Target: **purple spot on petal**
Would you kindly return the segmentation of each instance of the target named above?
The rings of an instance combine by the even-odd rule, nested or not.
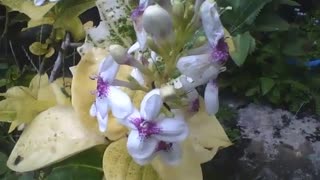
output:
[[[153,135],[161,133],[161,128],[158,127],[157,124],[151,121],[147,121],[142,118],[136,118],[132,120],[131,121],[131,122],[137,129],[139,133],[139,136],[143,138],[148,138],[152,136]]]
[[[97,79],[97,87],[96,91],[97,97],[102,98],[108,97],[107,96],[109,91],[109,87],[110,87],[109,83],[103,80],[102,77],[99,76],[95,79]]]
[[[200,105],[199,99],[197,99],[199,98],[195,99],[191,102],[190,111],[191,112],[195,112],[199,111]]]
[[[137,8],[133,10],[131,16],[132,20],[136,21],[144,12],[145,8],[144,6],[138,6]]]
[[[167,152],[171,150],[172,148],[173,143],[172,145],[172,143],[168,143],[163,141],[160,141],[158,144],[157,149],[156,147],[156,151],[166,151]]]
[[[213,49],[212,54],[211,54],[214,61],[218,62],[219,64],[223,64],[228,60],[229,56],[229,49],[227,44],[222,37],[218,42],[217,46]]]

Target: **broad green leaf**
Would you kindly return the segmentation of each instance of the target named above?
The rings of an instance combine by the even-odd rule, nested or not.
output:
[[[278,3],[291,6],[301,6],[299,3],[293,0],[279,0],[280,2]]]
[[[256,23],[256,27],[253,29],[256,31],[261,31],[265,32],[270,31],[286,31],[288,30],[290,26],[289,23],[279,16],[275,14],[267,13],[269,14],[262,14],[257,18]]]
[[[76,114],[71,106],[64,106],[60,105],[51,108],[39,114],[25,129],[16,144],[8,160],[7,165],[9,168],[15,171],[20,172],[32,171],[50,165],[96,145],[105,143],[104,137],[86,127],[79,119],[78,115]]]
[[[46,5],[39,7],[34,6],[33,1],[25,0],[0,0],[0,4],[2,4],[9,7],[10,8],[14,11],[18,11],[25,14],[31,18],[31,19],[38,20],[42,19],[42,18],[49,10],[55,6],[55,3],[47,3]]]
[[[103,161],[103,168],[105,176],[107,180],[160,180],[158,175],[156,171],[150,165],[142,166],[139,165],[135,163],[130,155],[128,154],[127,149],[126,142],[127,144],[127,138],[124,138],[114,142],[108,146],[104,154]]]
[[[0,176],[7,172],[8,170],[7,166],[6,165],[7,158],[8,158],[4,153],[0,152]]]
[[[83,180],[92,179],[102,179],[103,174],[102,163],[103,156],[106,146],[107,145],[98,145],[100,146],[96,146],[69,158],[59,163],[53,165],[53,168],[51,172],[48,177],[48,180],[53,179],[51,180],[61,179],[65,180],[78,179],[85,179]]]
[[[265,77],[261,77],[260,80],[262,95],[266,95],[274,86],[275,85],[275,81],[273,79]]]
[[[233,37],[233,41],[235,46],[235,51],[231,52],[230,53],[231,56],[234,62],[239,66],[241,66],[245,61],[249,53],[253,51],[255,44],[255,39],[251,36],[249,32],[245,32],[247,33],[237,35],[236,37]]]
[[[255,87],[248,89],[245,94],[245,96],[252,96],[258,93],[260,88],[261,87]]]
[[[291,39],[285,43],[283,49],[282,47],[282,51],[285,55],[290,56],[302,56],[306,54],[305,49],[304,50],[305,45],[311,43],[305,38],[298,37],[296,38]]]
[[[272,1],[273,0],[226,0],[226,1],[222,3],[227,3],[227,5],[231,5],[232,6],[232,10],[224,12],[222,16],[222,21],[229,26],[231,27],[227,29],[230,31],[233,36],[235,32],[243,32],[243,30],[242,30],[245,25],[249,25],[253,24],[254,21],[263,7],[268,3]]]

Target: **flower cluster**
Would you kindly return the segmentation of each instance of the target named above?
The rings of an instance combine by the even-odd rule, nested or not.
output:
[[[224,65],[229,56],[228,47],[224,40],[224,30],[216,3],[209,0],[197,0],[193,3],[178,0],[164,1],[140,0],[138,7],[133,10],[131,17],[138,42],[127,48],[117,44],[109,46],[109,54],[101,63],[98,74],[91,78],[97,80],[97,87],[95,92],[96,98],[90,109],[90,114],[97,118],[100,131],[104,132],[108,130],[107,124],[109,112],[123,125],[130,129],[127,144],[128,152],[138,164],[145,164],[149,162],[158,154],[167,164],[177,164],[181,157],[181,149],[180,144],[187,138],[189,131],[184,114],[199,111],[199,95],[195,87],[206,85],[204,96],[206,112],[211,116],[218,111],[219,106],[217,78],[219,73],[225,69]],[[123,91],[123,87],[136,91],[144,91],[145,95],[138,110],[127,93]],[[120,66],[132,66],[131,78],[126,81],[118,80],[116,76]],[[204,32],[200,36],[196,36],[200,32]],[[192,42],[190,46],[185,45]]]

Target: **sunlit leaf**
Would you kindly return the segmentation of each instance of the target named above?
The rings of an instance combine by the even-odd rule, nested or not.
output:
[[[8,167],[13,170],[19,172],[32,171],[62,160],[74,154],[94,146],[105,142],[104,137],[89,129],[81,122],[71,106],[55,106],[39,114],[23,132],[20,138],[16,144],[11,154],[7,163]]]
[[[202,174],[202,172],[199,159],[190,139],[188,139],[183,143],[182,148],[182,158],[181,163],[175,166],[171,166],[162,161],[159,157],[157,157],[152,161],[152,165],[153,167],[158,173],[162,180],[201,180],[203,179]]]
[[[201,106],[199,111],[188,120],[190,131],[190,138],[194,147],[196,152],[195,156],[199,157],[200,162],[203,163],[208,161],[212,159],[220,148],[227,147],[233,144],[230,141],[223,128],[215,116],[209,116],[204,108],[204,103],[202,98],[200,102]]]
[[[152,167],[151,165],[141,166],[135,163],[132,158],[128,153],[126,144],[127,140],[126,138],[123,138],[109,145],[106,150],[104,154],[103,161],[103,169],[107,180],[160,180],[157,173]]]
[[[18,11],[25,14],[31,18],[31,19],[38,20],[42,19],[42,18],[51,8],[55,6],[55,3],[47,3],[47,4],[40,7],[34,6],[33,1],[23,0],[0,0],[0,3],[11,8],[14,11]]]

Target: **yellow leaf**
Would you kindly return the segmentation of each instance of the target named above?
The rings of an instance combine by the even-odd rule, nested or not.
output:
[[[159,176],[158,175],[154,169],[150,165],[144,166],[143,167],[135,163],[130,155],[128,154],[127,150],[126,141],[127,143],[127,138],[123,138],[119,140],[115,142],[114,142],[108,146],[104,154],[103,161],[103,169],[107,180],[160,180]]]
[[[54,23],[54,18],[52,17],[44,17],[40,19],[30,19],[32,20],[28,21],[28,25],[26,29],[25,27],[25,30],[29,28],[35,27],[38,26],[45,24],[53,25],[52,24]]]
[[[104,137],[97,134],[93,131],[89,130],[77,117],[72,107],[70,106],[55,106],[43,112],[36,117],[29,126],[26,127],[15,146],[7,162],[7,166],[14,171],[21,172],[32,171],[62,160],[72,155],[96,145],[105,143]]]
[[[182,158],[180,164],[173,166],[168,165],[164,162],[158,157],[157,157],[152,161],[152,165],[155,170],[157,171],[160,176],[162,180],[202,180],[202,172],[199,160],[193,147],[189,139],[188,139],[183,143],[182,148]]]
[[[35,55],[39,56],[44,55],[48,52],[47,47],[48,45],[47,44],[43,44],[40,42],[35,42],[33,43],[29,46],[29,48],[30,52]]]
[[[225,147],[232,145],[230,141],[223,128],[218,121],[215,116],[209,116],[204,109],[204,103],[202,98],[200,102],[201,109],[187,121],[190,129],[190,137],[192,141],[194,147],[197,153],[196,154],[202,163],[206,162],[212,159],[219,149]]]
[[[225,41],[227,44],[229,48],[229,53],[234,52],[235,51],[235,47],[232,37],[229,32],[225,29],[224,28],[225,37]]]
[[[37,97],[39,92],[39,90],[42,90],[40,89],[49,85],[49,78],[47,74],[46,73],[42,75],[37,74],[33,77],[31,81],[30,80],[29,88],[34,96]]]
[[[96,81],[89,78],[97,74],[99,64],[107,54],[106,50],[100,49],[96,49],[93,51],[89,52],[82,57],[75,70],[73,76],[73,80],[71,88],[72,98],[72,105],[75,111],[78,115],[83,123],[88,127],[96,129],[98,132],[98,126],[96,118],[90,116],[89,111],[91,106],[95,99],[95,97],[92,93],[96,88]]]
[[[51,47],[50,47],[46,54],[45,53],[45,58],[49,58],[55,53],[55,49]]]
[[[2,4],[9,7],[10,8],[14,11],[18,11],[25,14],[31,18],[31,19],[38,20],[42,19],[43,16],[54,6],[55,6],[55,3],[48,3],[40,7],[38,7],[34,6],[33,1],[21,0],[0,0],[1,4]]]

